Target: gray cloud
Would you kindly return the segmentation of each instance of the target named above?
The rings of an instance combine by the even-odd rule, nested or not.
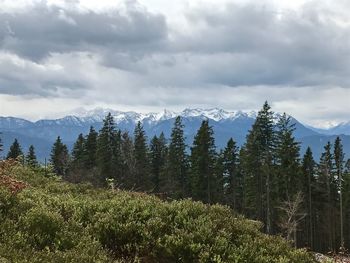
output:
[[[20,12],[0,10],[0,94],[49,98],[78,98],[84,103],[102,103],[137,107],[174,107],[192,105],[247,109],[259,107],[265,99],[272,101],[279,110],[284,107],[293,114],[293,106],[311,110],[309,105],[319,110],[318,121],[330,118],[345,118],[347,105],[344,101],[335,106],[325,106],[325,104],[333,105],[337,94],[348,96],[350,88],[350,29],[348,17],[349,5],[345,0],[330,5],[325,1],[312,1],[297,10],[281,10],[267,1],[252,2],[243,4],[235,1],[216,9],[206,5],[184,11],[184,31],[179,25],[170,23],[165,14],[152,13],[134,1],[127,1],[120,7],[107,11],[96,11],[80,9],[76,0],[65,6],[50,5],[45,1],[41,1]],[[304,112],[294,110],[306,120],[312,117]]]
[[[160,47],[161,43],[167,38],[167,31],[165,19],[162,15],[157,15],[149,13],[144,9],[139,8],[131,1],[125,2],[125,7],[120,10],[114,9],[107,13],[98,13],[96,12],[49,5],[44,1],[37,3],[24,12],[0,13],[0,42],[2,50],[7,50],[28,58],[36,60],[44,58],[53,52],[92,51],[98,52],[107,49],[111,52],[133,52],[137,53],[140,49],[144,52]]]

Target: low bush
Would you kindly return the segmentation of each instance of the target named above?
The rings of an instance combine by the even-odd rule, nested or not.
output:
[[[75,185],[63,182],[58,177],[46,177],[18,165],[12,171],[12,177],[29,185],[18,193],[12,193],[0,185],[0,262],[201,262],[294,263],[307,263],[315,262],[312,256],[307,251],[294,249],[283,238],[268,236],[260,232],[261,224],[241,217],[227,207],[216,205],[210,206],[189,200],[165,202],[153,196],[139,193],[95,189],[89,185]]]

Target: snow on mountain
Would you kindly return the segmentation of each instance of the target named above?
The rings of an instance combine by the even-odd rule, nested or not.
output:
[[[10,117],[0,117],[0,128],[5,146],[5,152],[14,138],[18,138],[25,150],[33,143],[37,144],[40,148],[38,151],[38,156],[45,157],[50,150],[51,144],[58,136],[71,148],[78,135],[88,133],[90,126],[94,126],[95,130],[100,130],[102,126],[102,122],[106,115],[110,112],[114,118],[118,128],[123,131],[127,131],[132,135],[136,122],[140,121],[143,123],[146,134],[150,138],[163,132],[169,139],[175,116],[182,116],[184,125],[184,132],[187,139],[186,143],[190,146],[202,120],[208,118],[213,128],[215,136],[215,142],[218,148],[224,148],[228,139],[232,137],[235,139],[238,145],[242,145],[245,141],[247,133],[251,128],[257,115],[256,111],[229,111],[217,108],[207,109],[196,108],[191,110],[189,108],[179,112],[164,110],[160,112],[146,113],[139,113],[131,111],[119,111],[111,109],[97,108],[92,110],[79,109],[67,116],[58,119],[50,120],[40,120],[36,122],[32,122],[22,119]],[[303,147],[310,146],[314,149],[317,158],[323,149],[323,145],[320,144],[320,140],[334,139],[329,134],[350,134],[350,123],[344,123],[324,132],[314,130],[309,127],[302,124],[292,117],[292,122],[296,124],[295,137],[301,141]],[[281,115],[280,113],[274,113],[274,120],[275,123]],[[350,136],[344,138],[344,143],[350,144]],[[348,151],[350,154],[350,147]]]
[[[166,110],[156,113],[155,112],[149,113],[137,113],[132,111],[126,112],[118,111],[110,109],[96,108],[96,109],[87,111],[79,110],[75,115],[81,119],[85,121],[93,120],[96,122],[101,122],[108,113],[110,112],[114,118],[117,124],[123,121],[131,121],[135,122],[139,121],[151,123],[167,120],[174,118],[177,116],[181,116],[184,118],[196,117],[207,118],[211,119],[215,121],[220,121],[229,119],[233,120],[240,117],[255,118],[257,113],[253,111],[249,112],[237,111],[226,111],[222,109],[217,108],[207,109],[186,109],[181,112],[177,112]]]

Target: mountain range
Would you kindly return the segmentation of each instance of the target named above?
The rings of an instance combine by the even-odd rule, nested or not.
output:
[[[185,126],[184,130],[188,145],[191,145],[193,138],[197,131],[203,119],[208,119],[214,130],[217,148],[223,148],[230,137],[233,137],[240,147],[245,141],[246,136],[255,120],[257,113],[253,111],[249,112],[239,111],[226,111],[218,108],[210,109],[186,109],[181,112],[176,112],[165,110],[159,113],[150,113],[146,114],[134,112],[125,112],[108,109],[98,108],[90,111],[78,110],[76,114],[53,120],[46,119],[33,122],[24,119],[12,117],[0,117],[0,128],[1,136],[4,146],[5,154],[16,137],[22,146],[24,151],[27,151],[29,145],[34,144],[39,159],[43,160],[49,156],[51,147],[57,136],[61,136],[62,139],[71,149],[79,133],[86,134],[92,125],[98,131],[102,126],[102,122],[105,116],[110,112],[114,117],[117,127],[123,131],[127,131],[132,135],[136,122],[141,121],[148,137],[161,134],[162,130],[168,139],[176,116],[180,115]],[[296,126],[295,136],[301,143],[302,154],[309,145],[312,149],[317,160],[322,153],[324,145],[329,141],[333,142],[338,134],[342,138],[346,154],[350,157],[350,123],[343,123],[329,129],[319,129],[308,126],[291,117]],[[280,114],[275,113],[276,121]]]

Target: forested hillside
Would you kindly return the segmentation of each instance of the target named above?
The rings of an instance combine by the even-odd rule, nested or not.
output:
[[[306,263],[315,262],[312,255],[302,250],[296,250],[282,238],[265,235],[261,231],[261,223],[245,219],[227,207],[218,205],[207,205],[189,200],[166,202],[152,195],[116,190],[111,183],[109,189],[99,189],[87,184],[74,184],[63,182],[62,179],[42,168],[34,168],[12,161],[0,161],[0,262],[55,262],[59,263],[132,262],[228,262],[271,263],[277,262]]]
[[[238,147],[234,138],[228,141],[223,151],[216,148],[213,129],[208,120],[203,120],[195,136],[191,147],[187,146],[181,116],[176,119],[169,139],[163,133],[148,139],[141,122],[137,124],[133,134],[123,132],[117,127],[111,114],[106,115],[102,128],[97,132],[92,126],[87,136],[81,134],[75,143],[71,154],[59,136],[53,146],[49,166],[45,170],[51,170],[65,180],[76,183],[88,182],[98,187],[105,187],[112,184],[115,189],[129,190],[154,194],[172,200],[188,198],[208,204],[221,204],[229,206],[236,212],[263,223],[262,231],[268,234],[284,236],[298,247],[305,247],[314,251],[327,252],[336,252],[350,247],[350,162],[345,159],[341,138],[337,137],[334,144],[326,143],[320,160],[314,160],[312,149],[308,148],[305,154],[301,156],[300,145],[294,135],[295,126],[288,115],[281,115],[276,123],[269,105],[265,102],[249,132],[242,147]],[[36,159],[34,146],[29,154],[23,154],[19,143],[15,141],[6,158],[20,158],[23,163],[35,168],[39,166]]]

